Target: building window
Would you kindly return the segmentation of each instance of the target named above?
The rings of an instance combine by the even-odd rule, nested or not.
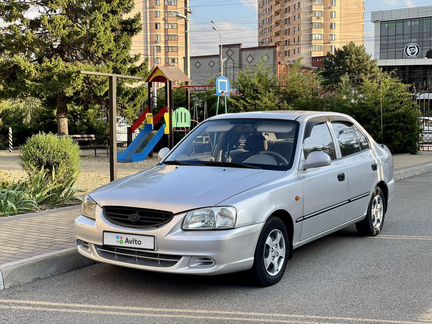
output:
[[[332,7],[336,7],[337,3],[337,0],[332,0]]]
[[[176,17],[178,13],[177,11],[165,11],[165,17]]]
[[[332,11],[331,14],[331,18],[336,18],[336,11]]]
[[[165,5],[176,6],[177,6],[177,0],[165,0]]]
[[[160,4],[160,0],[155,0],[155,6],[159,6]]]
[[[336,34],[330,34],[329,39],[330,37],[330,41],[336,41]]]
[[[312,34],[312,39],[315,40],[322,40],[323,38],[323,34]]]
[[[315,52],[322,52],[323,50],[323,46],[321,45],[313,45],[312,47],[312,51]]]
[[[167,41],[177,41],[178,39],[178,35],[174,34],[168,34],[165,36]]]
[[[156,52],[159,53],[161,52],[161,46],[156,46]]]
[[[336,28],[336,23],[330,23],[330,29],[335,30]]]
[[[161,58],[160,57],[156,57],[155,60],[156,64],[161,64]]]
[[[161,41],[161,36],[162,35],[158,34],[156,36],[156,43],[160,43]]]
[[[156,18],[160,18],[160,11],[156,10],[158,11],[155,11],[155,16]]]
[[[155,29],[158,30],[161,28],[161,24],[159,23],[155,23]]]
[[[313,17],[321,18],[323,14],[323,12],[321,11],[313,11],[312,14]]]
[[[165,23],[165,29],[176,29],[178,28],[178,24],[176,23]]]
[[[316,5],[322,5],[323,4],[323,0],[313,0],[313,4]]]
[[[177,58],[166,58],[165,61],[166,64],[169,65],[173,65],[177,64],[178,60]]]
[[[165,49],[166,52],[178,52],[178,47],[176,46],[166,46]]]

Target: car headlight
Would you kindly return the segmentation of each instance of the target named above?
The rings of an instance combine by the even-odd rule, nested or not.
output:
[[[206,208],[190,211],[186,215],[184,219],[182,228],[185,230],[209,230],[230,229],[234,228],[236,222],[237,212],[234,207],[215,207],[213,208]]]
[[[84,199],[82,203],[82,215],[86,217],[90,218],[94,220],[96,215],[96,210],[97,204],[91,197],[87,195]]]

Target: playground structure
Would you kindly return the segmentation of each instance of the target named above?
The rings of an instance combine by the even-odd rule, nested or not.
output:
[[[147,108],[147,111],[143,113],[137,121],[132,125],[131,130],[132,134],[144,124],[145,126],[124,152],[118,153],[118,162],[125,163],[145,161],[153,151],[166,134],[168,137],[168,145],[171,149],[174,145],[174,131],[186,131],[190,129],[191,125],[191,113],[186,109],[181,107],[174,110],[173,105],[173,82],[183,82],[190,83],[189,79],[179,68],[170,66],[156,66],[146,81],[148,83],[149,103],[151,102],[150,94],[153,86],[157,83],[165,83],[165,106],[154,116],[150,104]]]
[[[117,121],[117,80],[133,80],[142,82],[146,81],[148,82],[149,94],[148,102],[151,103],[151,82],[161,82],[165,83],[167,108],[171,107],[170,112],[172,112],[173,102],[173,85],[172,80],[180,82],[185,82],[187,88],[190,81],[188,77],[180,70],[174,67],[156,67],[153,70],[149,78],[146,80],[142,77],[100,72],[82,70],[80,73],[86,75],[108,78],[109,82],[109,137],[109,167],[110,181],[116,180],[117,176],[117,164],[118,160],[117,147],[117,131],[116,127]],[[172,119],[173,113],[166,115],[164,115],[169,123],[168,131],[171,130],[169,138],[169,146],[172,147],[174,142],[172,125]],[[133,155],[137,153],[138,148],[128,157],[127,155],[120,157],[126,160],[132,160]],[[206,101],[204,107],[204,120],[207,116]],[[145,115],[140,118],[142,123],[148,117]],[[194,117],[199,115],[195,106],[194,113]],[[148,106],[146,113],[151,113],[151,106]],[[201,86],[197,88],[209,88],[213,86]]]

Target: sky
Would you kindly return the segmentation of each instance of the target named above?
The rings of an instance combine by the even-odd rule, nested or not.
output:
[[[244,47],[253,46],[257,46],[257,0],[190,0],[192,12],[191,21],[191,55],[197,55],[214,54],[218,52],[219,36],[212,28],[210,20],[214,20],[219,29],[222,31],[222,43],[242,43]],[[371,11],[395,9],[432,5],[432,0],[365,0],[366,7],[365,22],[365,37],[366,47],[369,53],[373,55],[373,40],[374,34],[373,25],[370,21]]]

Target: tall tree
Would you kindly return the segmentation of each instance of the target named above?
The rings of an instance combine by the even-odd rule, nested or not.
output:
[[[279,78],[280,81],[282,98],[287,104],[291,105],[300,100],[306,101],[319,96],[321,88],[321,78],[316,71],[303,66],[300,61],[296,63],[283,68]]]
[[[0,76],[0,97],[9,98],[32,96],[42,99],[46,106],[56,111],[59,134],[68,134],[68,104],[75,102],[82,104],[92,100],[100,99],[107,91],[107,81],[94,78],[86,78],[78,72],[85,69],[127,74],[137,74],[144,73],[145,66],[136,67],[137,58],[130,55],[131,39],[141,29],[139,16],[128,16],[133,8],[134,0],[2,0],[0,4],[0,18],[3,22],[0,26]],[[145,97],[143,87],[134,90],[123,90],[130,99],[130,91],[135,91],[135,96]]]
[[[237,90],[241,93],[241,96],[230,97],[230,111],[235,112],[257,111],[264,110],[276,110],[283,109],[281,104],[280,89],[278,79],[270,70],[265,63],[255,66],[255,69],[249,69],[240,71],[236,85]]]
[[[346,75],[353,83],[358,84],[362,83],[363,77],[365,76],[369,78],[378,76],[380,71],[377,64],[366,51],[365,46],[359,46],[352,42],[351,42],[340,49],[336,49],[334,54],[328,54],[324,61],[324,67],[322,74],[326,85],[331,87],[336,85],[340,82],[342,77]]]

